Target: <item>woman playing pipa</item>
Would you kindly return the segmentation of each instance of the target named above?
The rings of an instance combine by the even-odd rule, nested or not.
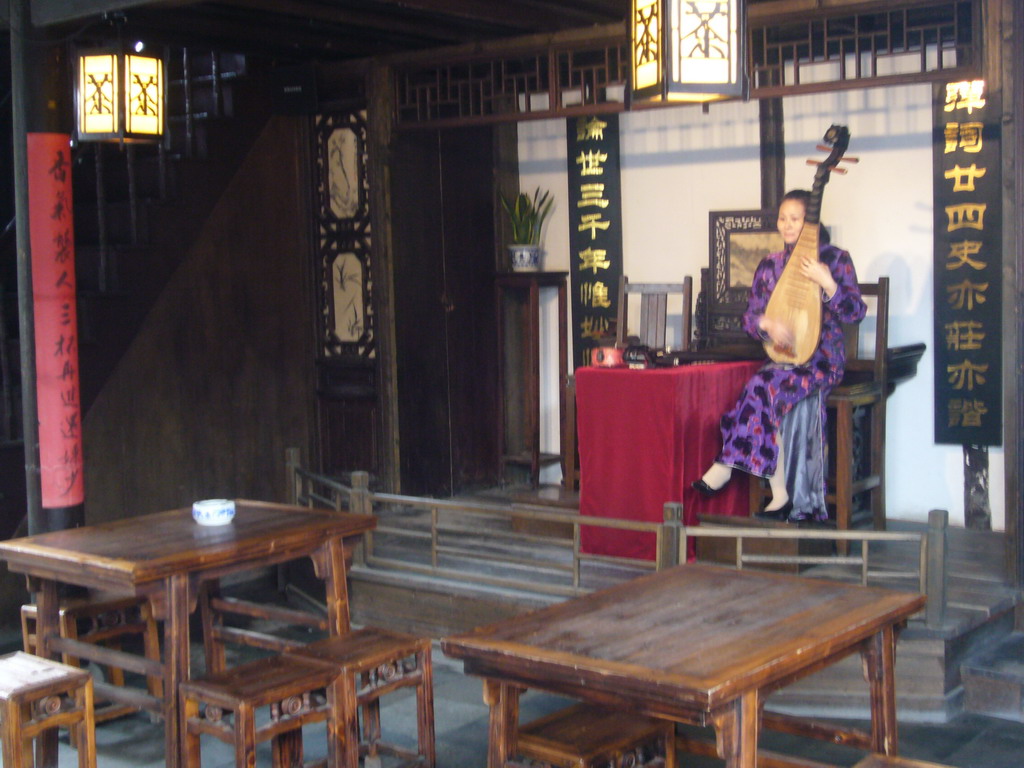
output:
[[[743,325],[746,332],[763,343],[770,359],[746,384],[734,408],[721,417],[723,447],[713,465],[691,486],[705,495],[714,495],[728,482],[735,468],[769,480],[772,497],[758,517],[793,521],[826,520],[824,454],[826,401],[830,391],[841,381],[846,366],[842,323],[858,323],[867,311],[860,294],[856,272],[849,253],[829,243],[827,232],[818,222],[821,194],[829,169],[841,156],[841,151],[818,170],[813,191],[795,190],[786,194],[779,208],[777,226],[785,245],[783,251],[766,256],[756,269]],[[787,466],[797,474],[787,486]],[[812,329],[813,339],[800,338]],[[782,306],[801,303],[803,307]]]

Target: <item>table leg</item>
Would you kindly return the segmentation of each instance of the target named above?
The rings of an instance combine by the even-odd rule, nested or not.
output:
[[[898,739],[896,714],[894,665],[895,657],[895,629],[891,626],[887,626],[874,635],[863,648],[864,674],[870,688],[871,719],[872,723],[871,733],[872,751],[888,755],[897,755]]]
[[[743,695],[721,709],[711,712],[711,718],[715,728],[719,757],[725,761],[726,768],[757,768],[757,748],[761,717],[759,692],[755,690]]]
[[[178,686],[180,682],[190,678],[190,666],[188,577],[184,574],[175,574],[168,579],[166,585],[164,704],[166,768],[180,768],[188,747],[180,722]]]
[[[516,738],[518,723],[518,711],[519,697],[523,689],[497,680],[485,679],[483,685],[483,700],[489,707],[489,731],[488,768],[504,768],[507,762],[516,750]]]
[[[350,613],[347,589],[346,571],[343,542],[342,538],[336,538],[327,542],[321,550],[319,557],[314,556],[313,560],[317,575],[325,582],[326,601],[330,636],[339,636],[350,632]]]
[[[59,636],[59,611],[58,586],[56,582],[48,579],[40,579],[36,584],[35,598],[37,614],[36,623],[36,654],[42,657],[60,661],[60,657],[50,649],[48,639]],[[56,768],[58,761],[58,729],[50,728],[39,733],[35,742],[35,765],[39,768]]]

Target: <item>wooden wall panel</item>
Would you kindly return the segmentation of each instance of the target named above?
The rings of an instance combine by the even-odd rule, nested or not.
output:
[[[267,124],[176,273],[172,276],[129,349],[91,408],[85,420],[86,514],[88,523],[189,504],[196,499],[212,497],[246,497],[278,501],[285,499],[284,448],[298,445],[306,462],[313,428],[313,360],[308,260],[308,220],[301,169],[305,142],[300,118],[277,117]]]

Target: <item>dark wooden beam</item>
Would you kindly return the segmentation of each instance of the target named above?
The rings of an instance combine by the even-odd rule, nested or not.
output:
[[[785,148],[783,102],[781,98],[759,99],[760,150],[761,170],[761,207],[765,210],[775,210],[779,205],[785,192]]]
[[[155,0],[32,0],[32,23],[39,27],[52,25],[94,17],[100,17],[106,13],[150,5],[162,5]]]

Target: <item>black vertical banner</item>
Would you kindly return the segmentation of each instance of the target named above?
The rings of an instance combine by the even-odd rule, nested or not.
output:
[[[1001,445],[1001,364],[1002,229],[1001,225],[1000,106],[986,91],[984,80],[947,83],[935,99],[934,182],[934,308],[935,390],[935,442],[968,445]]]
[[[589,362],[591,349],[608,344],[615,334],[618,286],[622,272],[622,226],[618,114],[568,119],[567,124],[569,199],[569,236],[571,253],[570,284],[572,299],[574,369]]]

